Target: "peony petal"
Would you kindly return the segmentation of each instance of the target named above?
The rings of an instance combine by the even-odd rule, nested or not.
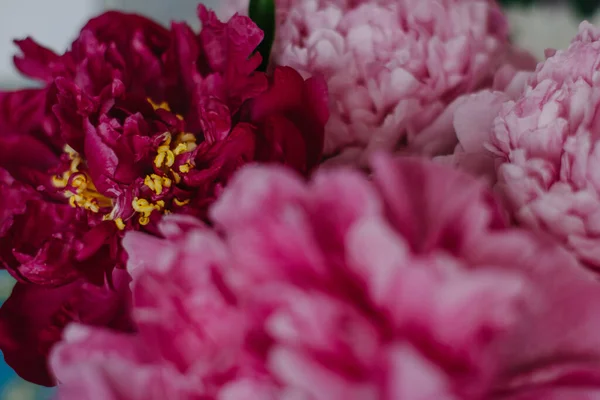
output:
[[[48,83],[50,83],[63,68],[61,57],[56,54],[51,50],[40,45],[30,38],[20,40],[16,40],[15,43],[24,55],[14,57],[14,63],[17,69],[23,74],[29,77]]]
[[[490,199],[484,190],[485,186],[465,175],[459,174],[442,166],[425,164],[415,159],[402,159],[392,160],[389,156],[380,155],[374,158],[375,181],[385,200],[394,226],[406,239],[414,250],[420,252],[427,252],[429,248],[442,247],[451,252],[460,252],[472,240],[477,238],[478,233],[490,226],[504,226],[504,221],[496,210],[491,210],[487,203]],[[461,188],[460,194],[455,191],[457,187]],[[413,208],[419,204],[418,212]],[[422,231],[427,226],[427,232]]]
[[[503,104],[510,99],[501,92],[484,91],[470,96],[465,99],[465,100],[455,111],[453,124],[460,144],[466,153],[485,153],[484,144],[489,141],[489,136],[492,130],[494,120],[499,113]]]
[[[52,346],[61,339],[62,328],[71,321],[77,321],[92,325],[104,325],[122,329],[130,329],[130,323],[126,315],[127,293],[127,277],[115,276],[116,292],[102,288],[89,288],[81,280],[61,287],[51,289],[17,283],[11,295],[0,310],[0,347],[8,364],[22,377],[32,382],[47,386],[54,386],[54,379],[47,369],[46,358]]]

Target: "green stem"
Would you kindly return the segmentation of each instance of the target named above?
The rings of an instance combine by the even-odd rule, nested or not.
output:
[[[249,16],[264,33],[264,37],[262,41],[256,49],[262,56],[262,62],[258,69],[261,71],[266,71],[269,63],[270,55],[275,35],[276,26],[275,13],[275,0],[251,0],[249,6]]]

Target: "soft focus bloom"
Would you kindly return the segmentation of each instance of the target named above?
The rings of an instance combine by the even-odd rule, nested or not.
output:
[[[308,184],[280,167],[247,167],[238,173],[211,210],[217,234],[187,216],[167,216],[161,224],[164,240],[139,232],[128,233],[124,244],[130,256],[128,268],[133,278],[133,316],[140,330],[136,335],[119,334],[75,324],[66,329],[65,340],[55,348],[50,361],[60,383],[60,399],[236,399],[391,400],[510,398],[540,387],[546,397],[526,397],[547,400],[554,383],[563,386],[592,379],[598,357],[598,284],[562,249],[517,230],[507,228],[485,186],[454,170],[428,162],[380,157],[374,164],[374,182],[351,170],[320,171]],[[588,360],[574,358],[587,350]]]
[[[252,54],[263,33],[246,17],[235,17],[224,24],[201,5],[198,13],[204,28],[197,35],[185,24],[174,23],[170,31],[140,16],[110,12],[90,21],[67,53],[59,56],[27,39],[19,43],[24,55],[15,60],[20,71],[47,84],[43,89],[0,93],[0,195],[3,205],[0,217],[0,262],[22,283],[50,286],[70,285],[74,282],[90,282],[104,288],[110,280],[112,268],[123,265],[126,259],[120,240],[128,229],[157,233],[156,224],[165,213],[183,213],[205,218],[208,205],[217,198],[233,172],[243,164],[256,161],[281,163],[307,174],[321,158],[324,125],[328,115],[326,85],[318,78],[305,80],[291,68],[277,68],[269,76],[255,71],[261,56]],[[14,346],[4,346],[0,336],[0,346],[13,366],[21,350]],[[63,288],[47,289],[34,296],[60,299]],[[33,332],[23,337],[34,349],[43,338]],[[15,324],[4,314],[0,314],[0,323]],[[47,376],[40,376],[39,382],[48,382]],[[19,307],[34,307],[32,302]]]
[[[331,117],[326,127],[325,152],[335,162],[364,163],[375,149],[408,151],[427,154],[451,152],[453,143],[447,143],[447,138],[453,136],[451,120],[443,117],[443,112],[457,96],[487,85],[496,69],[505,59],[509,47],[507,22],[496,2],[485,0],[299,0],[277,0],[277,29],[272,58],[272,64],[292,66],[306,76],[317,74],[325,76],[329,88]],[[236,10],[247,10],[248,0],[223,1],[223,15]],[[532,57],[526,56],[522,60],[531,65]]]
[[[569,248],[585,263],[594,268],[600,268],[600,181],[598,174],[600,167],[598,133],[598,118],[600,78],[600,30],[585,22],[567,50],[548,51],[548,59],[539,65],[519,96],[485,92],[465,100],[464,115],[479,115],[480,121],[472,126],[466,122],[456,129],[463,149],[471,153],[468,157],[484,157],[488,160],[481,169],[498,180],[498,189],[506,199],[508,207],[517,222],[534,230],[546,232],[557,238]]]

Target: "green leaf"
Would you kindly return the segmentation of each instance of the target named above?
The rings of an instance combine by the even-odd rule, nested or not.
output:
[[[592,17],[598,8],[598,0],[573,0],[572,3],[579,17],[588,18]]]
[[[275,0],[251,0],[249,6],[249,16],[264,33],[264,38],[257,48],[257,51],[262,55],[262,62],[258,69],[262,71],[266,71],[269,61],[271,51],[275,35],[276,24],[275,15]]]

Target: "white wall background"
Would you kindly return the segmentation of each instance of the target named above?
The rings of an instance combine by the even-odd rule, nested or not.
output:
[[[166,25],[172,20],[185,20],[197,27],[196,10],[198,3],[203,3],[210,8],[215,8],[218,4],[219,0],[104,0],[107,8],[141,12],[152,17]]]
[[[185,20],[195,23],[196,19],[195,12],[199,0],[0,0],[0,88],[7,88],[29,84],[19,76],[12,66],[12,56],[17,50],[12,42],[14,38],[34,37],[40,43],[57,51],[61,52],[66,49],[87,19],[99,13],[105,8],[121,9],[129,11],[142,12],[165,24],[172,20]],[[208,7],[215,7],[219,0],[203,0]]]
[[[29,35],[34,37],[39,42],[56,50],[62,50],[66,48],[78,31],[83,22],[90,17],[103,9],[103,0],[0,0],[0,86],[5,87],[22,83],[12,66],[12,55],[17,51],[11,40],[15,38],[23,38]]]
[[[544,50],[547,48],[554,48],[559,49],[567,47],[572,39],[578,33],[578,27],[581,21],[564,2],[557,4],[551,4],[533,7],[518,7],[509,9],[506,13],[511,24],[511,31],[517,42],[521,47],[533,53],[540,60],[544,60]],[[589,21],[596,25],[600,25],[600,13],[598,13]]]

